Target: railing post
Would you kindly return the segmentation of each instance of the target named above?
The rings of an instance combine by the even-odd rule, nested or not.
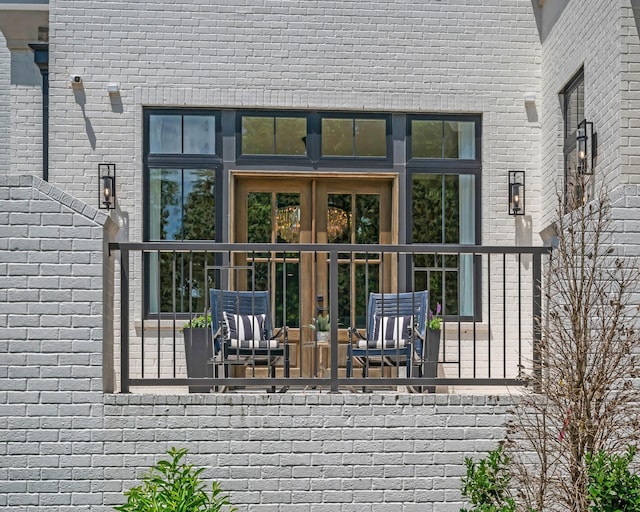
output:
[[[541,384],[542,370],[542,363],[541,359],[540,346],[542,338],[542,329],[541,325],[542,317],[542,256],[540,252],[535,252],[533,255],[533,320],[533,369],[536,382]],[[541,391],[536,388],[536,392]]]
[[[120,272],[121,287],[120,294],[121,309],[120,328],[121,352],[121,393],[129,393],[129,381],[130,377],[129,372],[129,283],[129,252],[127,248],[121,249],[120,254],[121,267]]]
[[[336,249],[332,249],[330,255],[329,293],[330,303],[330,310],[329,315],[332,320],[331,323],[330,344],[331,348],[330,353],[331,365],[330,380],[330,389],[332,393],[339,393],[338,378],[339,353],[338,326],[338,254]]]

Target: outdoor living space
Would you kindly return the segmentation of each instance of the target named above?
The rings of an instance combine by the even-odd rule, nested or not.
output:
[[[540,334],[535,319],[540,317],[542,267],[548,251],[544,248],[510,248],[416,245],[407,246],[342,244],[309,245],[281,244],[220,244],[200,242],[164,243],[111,244],[112,253],[119,254],[121,286],[115,331],[121,333],[115,344],[118,391],[144,393],[313,391],[350,392],[373,391],[381,392],[496,393],[527,384],[527,374],[534,371]],[[245,314],[245,332],[241,335],[229,324],[231,316],[240,321]],[[259,333],[246,334],[248,317],[254,323],[260,317]],[[224,293],[230,306],[226,312],[217,302]],[[399,319],[406,323],[389,327],[389,322]],[[376,311],[372,301],[380,300]]]

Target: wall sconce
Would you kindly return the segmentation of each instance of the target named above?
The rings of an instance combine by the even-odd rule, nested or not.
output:
[[[509,171],[509,215],[525,215],[525,175],[524,171]]]
[[[107,86],[107,91],[109,95],[115,95],[119,94],[119,84],[117,83],[108,83]]]
[[[595,137],[593,131],[593,122],[587,122],[585,118],[583,121],[578,124],[576,135],[577,151],[577,166],[576,168],[579,175],[593,175],[594,160],[596,152]]]
[[[115,164],[99,164],[99,209],[114,209],[115,205],[116,191],[115,193],[116,177],[116,168]]]

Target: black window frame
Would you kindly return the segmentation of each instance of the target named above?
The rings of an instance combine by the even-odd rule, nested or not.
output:
[[[309,167],[314,169],[341,168],[359,169],[364,168],[375,170],[393,168],[392,116],[388,113],[325,111],[274,110],[236,110],[236,137],[235,162],[237,166],[253,166],[260,165],[266,167],[278,165]],[[294,155],[251,155],[242,153],[242,117],[306,117],[307,123],[306,144],[306,156]],[[344,119],[385,119],[386,156],[382,157],[358,156],[322,156],[321,150],[322,146],[322,122],[323,118]]]
[[[570,122],[568,113],[569,105],[568,98],[582,86],[583,93],[582,97],[577,100],[582,102],[582,111],[584,115],[584,68],[581,68],[569,81],[561,92],[561,98],[563,125],[562,135],[563,145],[563,169],[564,207],[566,212],[571,210],[571,198],[576,192],[576,190],[571,191],[569,188],[570,179],[569,172],[569,158],[573,152],[577,150],[577,130],[568,131]],[[575,121],[576,126],[582,121],[581,116],[577,115]],[[576,115],[580,110],[576,109]],[[577,206],[577,202],[574,202],[574,206]]]
[[[453,114],[409,114],[406,121],[406,211],[406,219],[405,234],[408,245],[413,243],[413,178],[415,174],[462,175],[471,175],[475,176],[474,185],[475,209],[474,244],[480,246],[482,242],[482,114],[465,114],[461,115]],[[412,157],[412,124],[413,120],[473,122],[475,126],[474,140],[475,146],[475,154],[473,159],[416,157]],[[473,315],[444,315],[445,320],[477,322],[482,321],[482,259],[481,255],[475,255],[473,264],[474,268],[473,293],[474,300]]]
[[[408,199],[405,203],[405,226],[398,226],[407,243],[412,243],[413,217],[412,213],[413,177],[416,173],[459,175],[470,174],[475,176],[475,245],[481,245],[482,235],[482,115],[478,113],[463,114],[391,113],[375,112],[235,109],[143,107],[143,241],[149,241],[150,168],[195,169],[212,169],[215,173],[216,192],[215,213],[216,229],[215,238],[224,241],[225,231],[222,225],[226,217],[224,210],[227,206],[224,196],[228,191],[226,180],[231,169],[243,169],[278,168],[284,171],[297,169],[345,171],[363,169],[374,171],[387,170],[398,172]],[[210,155],[200,154],[150,154],[150,115],[160,115],[206,115],[215,117],[215,153]],[[305,117],[307,121],[306,155],[241,155],[242,116],[263,117]],[[356,119],[386,119],[386,157],[361,157],[321,156],[322,138],[321,128],[323,118]],[[475,154],[473,159],[447,158],[413,158],[411,154],[412,126],[413,120],[431,120],[465,122],[475,122]],[[464,321],[480,321],[482,308],[481,299],[481,257],[474,257],[474,315],[450,317]],[[145,294],[145,318],[164,317],[173,314],[164,312],[150,313],[148,299]],[[394,135],[397,142],[402,140],[406,148],[406,155],[394,155]],[[188,313],[179,313],[177,317],[187,317]],[[408,281],[406,285],[411,288],[412,283]],[[402,146],[395,144],[396,151]],[[143,278],[148,281],[149,275]]]
[[[179,169],[183,170],[192,169],[208,169],[214,171],[214,180],[217,194],[223,179],[222,136],[222,111],[215,109],[171,108],[143,108],[143,202],[142,227],[143,241],[150,241],[149,211],[150,205],[150,180],[152,168]],[[212,154],[150,153],[150,119],[152,115],[207,115],[215,118],[215,152]],[[161,311],[155,312],[150,312],[150,298],[147,292],[151,277],[148,253],[143,259],[144,270],[143,275],[144,285],[144,315],[146,319],[166,318],[187,319],[193,314],[187,312],[178,312],[174,313]],[[216,229],[213,242],[218,237],[223,215],[221,201],[216,200],[214,213]],[[159,243],[175,243],[185,240],[153,240]]]

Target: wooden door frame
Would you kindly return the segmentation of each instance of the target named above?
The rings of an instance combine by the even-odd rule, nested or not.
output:
[[[330,182],[330,193],[378,193],[381,185],[387,182],[390,186],[390,198],[389,213],[382,222],[386,223],[388,218],[389,225],[384,224],[380,226],[381,235],[380,244],[397,244],[399,235],[399,174],[395,172],[317,172],[247,171],[232,170],[229,175],[229,200],[228,233],[231,242],[245,242],[238,235],[238,229],[247,223],[246,212],[239,212],[239,195],[244,188],[241,183],[244,179],[258,186],[258,191],[273,192],[297,192],[300,187],[292,186],[293,182],[309,182],[310,206],[313,211],[311,225],[301,227],[300,243],[317,243],[317,230],[314,221],[318,214],[318,191],[316,190],[318,182]],[[316,308],[316,300],[318,293],[316,279],[312,279],[312,291],[300,294],[301,327],[308,323],[306,316],[315,316]],[[388,291],[396,290],[397,286],[397,276],[396,259],[386,255],[382,278],[389,285]],[[313,260],[318,255],[302,254],[300,260],[300,275],[311,275],[317,265]],[[301,328],[299,334],[292,330],[292,341],[308,341],[313,338],[313,331]],[[282,190],[277,190],[276,182],[281,182]],[[328,294],[325,294],[325,307],[328,307]],[[310,230],[308,234],[302,234],[307,226]],[[381,197],[381,203],[386,200]],[[359,185],[354,188],[353,183]]]

